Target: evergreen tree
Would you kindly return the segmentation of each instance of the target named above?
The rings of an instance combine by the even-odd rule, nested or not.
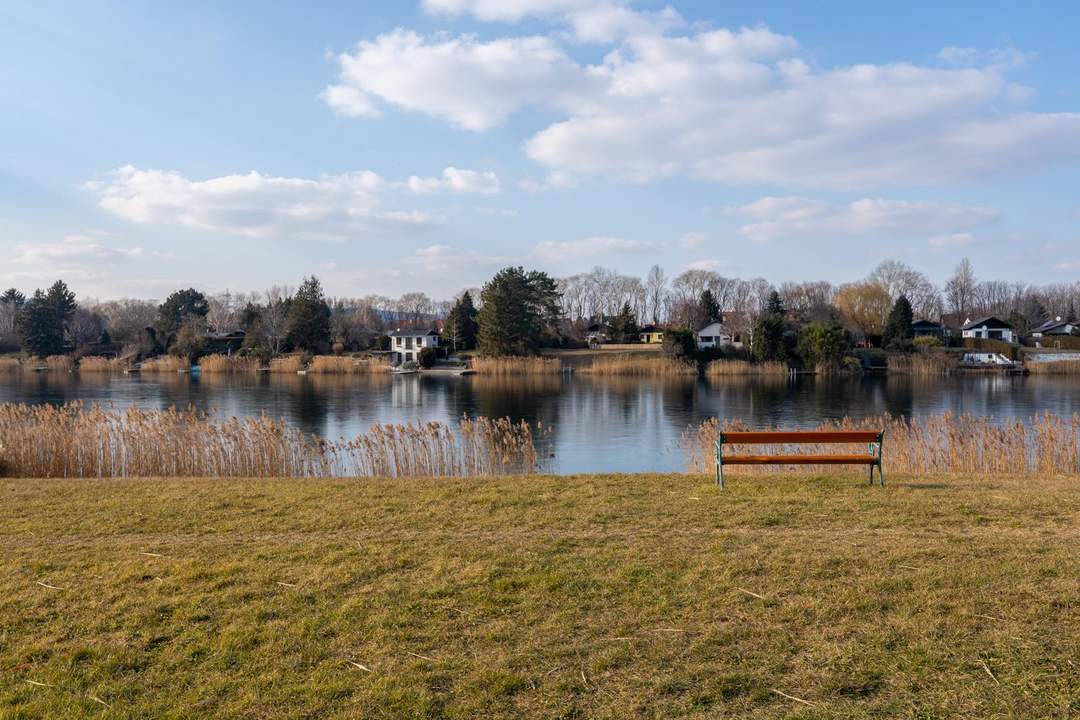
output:
[[[798,353],[805,366],[811,366],[819,364],[837,364],[844,356],[850,345],[847,334],[841,325],[835,322],[831,322],[827,324],[813,323],[806,326],[801,333],[798,346]]]
[[[14,288],[8,288],[0,297],[0,304],[12,305],[16,310],[22,307],[26,301],[25,295]]]
[[[900,295],[895,302],[889,314],[882,336],[882,346],[887,348],[891,346],[895,348],[901,347],[913,337],[912,323],[914,319],[912,307],[906,296]]]
[[[448,315],[443,334],[455,353],[460,350],[469,350],[476,347],[478,326],[477,319],[477,312],[470,293],[466,291],[459,297]]]
[[[65,348],[65,327],[77,308],[74,294],[68,288],[64,282],[58,280],[45,292],[37,290],[31,299],[23,304],[16,318],[16,330],[25,349],[32,354],[42,357],[62,353]]]
[[[289,340],[294,347],[310,351],[318,351],[329,343],[331,310],[325,299],[321,284],[314,275],[303,281],[293,297],[289,309],[287,324]]]
[[[159,308],[155,329],[167,343],[169,337],[177,333],[182,325],[190,319],[204,319],[209,311],[209,304],[204,294],[191,288],[173,292]]]
[[[783,361],[787,359],[787,348],[784,342],[785,325],[784,318],[786,311],[778,294],[774,289],[768,296],[763,313],[756,324],[754,329],[751,346],[752,353],[758,361]]]
[[[522,267],[509,267],[498,272],[484,287],[481,296],[484,303],[477,316],[479,328],[478,339],[481,352],[489,356],[523,355],[535,352],[558,336],[559,294],[554,280],[545,273],[537,271],[525,272]]]
[[[612,336],[617,343],[633,343],[639,340],[640,331],[634,315],[630,306],[629,302],[625,302],[619,313],[612,319],[611,326]]]
[[[700,328],[712,323],[721,321],[721,309],[711,290],[707,288],[701,294],[699,302],[700,321]]]

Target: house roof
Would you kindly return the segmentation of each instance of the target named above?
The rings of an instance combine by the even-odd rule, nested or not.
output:
[[[705,331],[708,330],[714,326],[717,326],[722,332],[724,327],[722,322],[714,321],[697,330],[697,333],[700,334]]]
[[[433,330],[403,330],[399,329],[388,333],[388,336],[393,337],[425,337],[438,335],[438,333]]]
[[[587,331],[590,332],[605,332],[610,330],[610,326],[605,323],[601,324],[593,324],[588,326]]]
[[[939,329],[943,327],[940,323],[926,319],[920,319],[912,322],[912,328],[930,328]]]
[[[663,332],[664,328],[660,326],[654,325],[647,325],[639,329],[641,333],[650,333]]]
[[[1062,334],[1068,334],[1065,326],[1076,325],[1072,321],[1058,319],[1049,320],[1033,330],[1033,332],[1046,333],[1052,333],[1056,330],[1060,330]]]
[[[978,328],[985,326],[989,328],[1013,329],[1012,325],[994,316],[988,316],[967,322],[961,329],[968,330]]]

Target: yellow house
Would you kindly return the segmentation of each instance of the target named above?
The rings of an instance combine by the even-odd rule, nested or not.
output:
[[[650,325],[640,329],[639,341],[644,344],[658,344],[662,343],[664,333],[661,327]]]

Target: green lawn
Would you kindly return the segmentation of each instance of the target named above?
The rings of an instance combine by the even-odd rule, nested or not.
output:
[[[1080,481],[888,477],[885,489],[865,485],[861,475],[820,479],[732,477],[722,493],[700,476],[620,476],[423,481],[0,480],[0,717],[621,718],[1075,717],[1080,714]]]

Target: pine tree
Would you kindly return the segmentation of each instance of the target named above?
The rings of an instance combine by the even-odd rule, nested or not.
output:
[[[721,321],[721,309],[711,290],[707,288],[701,294],[699,302],[700,321],[700,326],[703,327],[712,323]]]
[[[166,341],[173,335],[178,332],[181,326],[188,320],[205,318],[209,311],[209,304],[204,294],[192,288],[173,292],[159,308],[155,329]]]
[[[787,359],[787,349],[784,342],[785,323],[784,318],[786,311],[778,294],[775,290],[770,292],[766,302],[764,310],[755,327],[752,339],[752,353],[758,361],[782,361]]]
[[[899,295],[889,314],[882,336],[882,346],[887,348],[891,346],[896,347],[902,346],[913,337],[912,323],[914,319],[912,307],[905,295]]]
[[[287,324],[289,341],[297,348],[312,351],[318,351],[328,344],[330,335],[330,309],[325,299],[321,284],[314,275],[303,281],[293,297],[289,309]]]
[[[483,303],[477,317],[479,328],[478,338],[480,352],[489,356],[522,355],[533,353],[557,337],[559,314],[558,302],[559,296],[556,284],[546,273],[534,271],[526,273],[522,267],[509,267],[498,272],[484,287],[481,295]]]
[[[457,300],[447,317],[444,333],[446,340],[451,346],[454,352],[472,349],[476,346],[478,325],[477,320],[477,313],[470,293],[466,291]]]
[[[77,307],[75,296],[68,288],[64,282],[57,280],[46,293],[38,289],[31,299],[23,304],[16,318],[16,330],[25,349],[32,354],[43,357],[64,352],[66,326]]]
[[[639,335],[639,328],[631,308],[629,302],[625,302],[620,311],[611,322],[612,335],[617,343],[630,343],[637,342]]]

